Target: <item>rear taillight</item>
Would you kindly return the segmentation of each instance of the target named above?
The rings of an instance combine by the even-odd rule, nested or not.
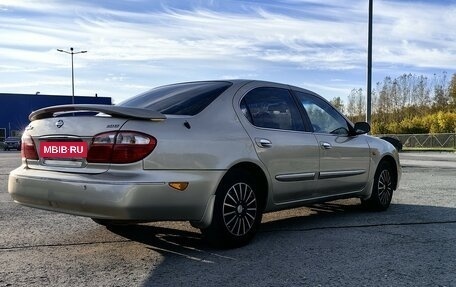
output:
[[[22,158],[34,160],[38,160],[39,158],[34,142],[30,135],[28,135],[24,134],[22,137],[21,150],[21,154]]]
[[[156,139],[152,136],[137,132],[129,131],[123,131],[119,132],[108,132],[99,134],[93,137],[91,145],[88,152],[87,162],[96,163],[118,163],[118,164],[135,162],[143,159],[153,151],[157,143]]]

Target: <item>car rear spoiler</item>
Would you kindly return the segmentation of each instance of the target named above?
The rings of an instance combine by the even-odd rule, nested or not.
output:
[[[29,120],[32,121],[40,119],[49,118],[55,117],[60,115],[74,112],[81,113],[93,112],[102,113],[113,116],[124,118],[132,118],[137,119],[158,121],[165,120],[166,116],[159,112],[147,109],[118,106],[110,105],[88,104],[73,104],[69,105],[61,105],[48,107],[37,110],[32,112],[29,116]]]

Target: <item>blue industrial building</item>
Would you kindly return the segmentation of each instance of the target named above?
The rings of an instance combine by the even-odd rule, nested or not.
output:
[[[25,127],[29,124],[28,116],[33,111],[45,107],[57,105],[72,104],[72,96],[67,96],[32,94],[16,94],[0,93],[0,142],[4,140],[7,136],[20,136]],[[74,96],[74,104],[104,104],[111,105],[112,101],[110,97],[90,97]]]

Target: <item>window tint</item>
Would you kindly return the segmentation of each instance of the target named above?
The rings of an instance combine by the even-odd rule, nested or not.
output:
[[[301,116],[291,94],[286,89],[274,88],[256,88],[248,93],[241,102],[241,110],[249,121],[254,125],[258,127],[289,130],[295,130],[304,131],[304,126]]]
[[[319,98],[305,93],[299,92],[295,92],[303,106],[309,118],[315,133],[316,132],[320,133],[343,134],[347,134],[349,129],[347,122],[344,117],[340,114],[330,105],[326,102]]]
[[[223,92],[233,84],[226,82],[194,82],[192,83],[184,83],[158,87],[134,97],[119,104],[119,106],[142,108],[154,110],[164,114],[175,115],[195,115],[202,111],[205,108]]]

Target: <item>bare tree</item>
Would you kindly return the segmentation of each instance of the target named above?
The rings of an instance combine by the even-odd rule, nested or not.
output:
[[[419,76],[417,80],[418,80],[414,87],[413,96],[414,94],[415,99],[415,103],[416,107],[429,107],[431,103],[431,99],[430,94],[431,90],[428,82],[428,78],[422,75],[420,76]],[[420,115],[423,110],[424,109],[419,109]]]
[[[431,81],[426,75],[403,74],[395,78],[386,76],[381,82],[377,82],[372,94],[372,130],[376,133],[386,133],[416,130],[425,130],[424,125],[434,121],[435,125],[439,125],[444,122],[451,122],[452,115],[448,116],[449,120],[436,120],[437,114],[442,118],[442,112],[446,111],[450,114],[456,114],[456,73],[452,75],[450,81],[448,81],[447,72],[440,74],[435,74]],[[352,89],[348,97],[347,103],[345,111],[352,121],[359,121],[363,120],[366,112],[365,101],[365,97],[362,89]],[[336,99],[332,102],[336,104]],[[338,106],[341,103],[337,101]]]
[[[343,113],[345,112],[344,109],[344,104],[341,98],[340,97],[336,97],[334,98],[330,101],[333,106],[341,112]]]
[[[456,74],[455,72],[452,76],[448,86],[448,90],[450,101],[451,99],[451,103],[454,109],[455,106],[456,108]]]
[[[347,113],[351,120],[355,122],[359,121],[363,121],[365,119],[366,111],[366,100],[364,96],[363,95],[363,91],[360,87],[359,89],[352,89],[348,98]]]
[[[446,72],[442,72],[444,73],[441,75],[434,74],[433,85],[434,94],[433,97],[433,105],[434,109],[439,110],[443,110],[447,109],[450,102],[450,97],[448,85],[447,74]]]

